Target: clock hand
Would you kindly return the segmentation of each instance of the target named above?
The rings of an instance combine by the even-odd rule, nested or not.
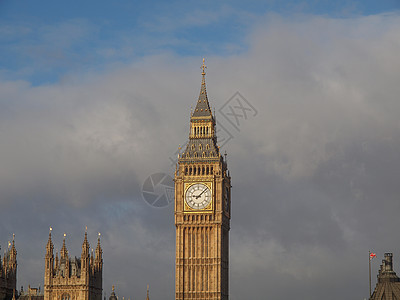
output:
[[[206,191],[206,187],[199,195],[195,196],[197,200],[199,197],[200,199],[200,196]]]

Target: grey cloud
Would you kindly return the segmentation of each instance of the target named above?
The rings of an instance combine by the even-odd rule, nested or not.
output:
[[[242,123],[239,131],[224,123],[234,137],[226,146],[233,183],[231,246],[231,299],[260,298],[267,294],[272,299],[364,299],[368,291],[366,254],[372,249],[380,256],[386,251],[394,251],[395,270],[400,246],[396,236],[399,225],[399,121],[399,71],[398,64],[400,21],[396,14],[348,19],[331,19],[309,16],[295,20],[267,16],[267,22],[262,20],[249,38],[249,52],[233,57],[209,57],[208,62],[207,86],[211,105],[218,109],[238,90],[259,111],[257,116]],[[135,298],[144,296],[146,284],[150,282],[152,299],[174,299],[174,231],[172,206],[162,209],[151,208],[141,199],[140,188],[146,177],[156,172],[173,172],[168,159],[187,138],[190,106],[194,104],[201,85],[198,58],[181,58],[167,55],[143,58],[142,62],[99,74],[86,74],[82,80],[67,80],[50,86],[32,87],[22,82],[2,82],[0,94],[8,95],[0,100],[0,140],[1,242],[16,231],[19,250],[19,279],[21,284],[42,282],[42,259],[49,225],[53,225],[59,233],[58,244],[63,231],[68,231],[70,253],[79,255],[84,226],[88,224],[92,246],[98,230],[103,234],[105,270],[104,290],[108,294],[112,284],[116,284],[119,294]]]

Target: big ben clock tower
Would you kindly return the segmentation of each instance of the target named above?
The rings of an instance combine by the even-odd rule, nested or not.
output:
[[[197,299],[228,300],[229,296],[228,276],[229,272],[229,243],[231,191],[231,181],[226,161],[220,153],[217,143],[215,118],[212,113],[207,96],[205,80],[205,66],[203,58],[201,90],[194,110],[191,115],[189,140],[186,148],[179,158],[177,170],[175,176],[175,207],[176,247],[175,300]]]

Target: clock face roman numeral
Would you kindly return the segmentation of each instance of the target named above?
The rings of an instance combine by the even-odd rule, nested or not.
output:
[[[201,183],[197,183],[192,185],[187,189],[185,197],[185,202],[186,200],[187,205],[193,209],[203,209],[207,207],[211,201],[211,192],[209,188],[205,184]]]

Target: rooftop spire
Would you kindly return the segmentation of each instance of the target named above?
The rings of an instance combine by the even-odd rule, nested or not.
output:
[[[46,254],[50,256],[54,255],[53,254],[53,250],[54,248],[51,237],[52,227],[50,227],[49,234],[48,242],[46,248]]]
[[[95,258],[95,259],[98,264],[101,263],[102,263],[102,251],[100,243],[100,237],[101,235],[99,231],[98,236],[98,241],[96,249]]]
[[[85,232],[84,241],[82,247],[82,251],[86,253],[88,253],[90,245],[89,247],[89,245],[87,237],[87,225],[85,228]]]
[[[205,80],[205,70],[207,67],[205,64],[205,60],[203,57],[203,62],[201,67],[202,71],[202,76],[201,89],[199,97],[196,106],[192,115],[192,117],[211,117],[212,115],[209,104],[207,94]]]
[[[13,234],[13,237],[11,249],[11,254],[13,259],[16,259],[16,254],[17,254],[15,246],[15,234]]]
[[[146,300],[149,300],[149,285],[147,285],[147,295]],[[204,63],[204,58],[203,61]]]
[[[60,253],[60,258],[67,258],[68,256],[68,251],[67,251],[65,239],[66,239],[66,233],[64,233],[63,243]]]
[[[205,58],[203,58],[203,62],[201,67],[202,71],[203,78],[204,78],[206,73],[205,74],[205,70],[207,67],[205,64]]]

